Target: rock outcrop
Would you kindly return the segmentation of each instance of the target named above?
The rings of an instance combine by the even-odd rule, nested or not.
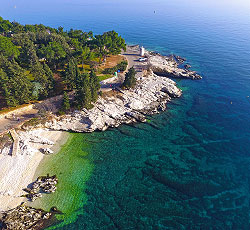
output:
[[[0,229],[7,230],[24,230],[28,229],[32,230],[43,229],[44,223],[49,220],[52,216],[52,212],[46,212],[42,210],[38,209],[36,209],[22,205],[20,205],[15,208],[3,213],[0,213]]]
[[[56,185],[58,182],[58,180],[55,175],[53,176],[46,175],[48,176],[44,176],[38,177],[36,181],[32,184],[32,188],[28,188],[24,189],[24,190],[29,193],[25,196],[32,201],[36,200],[37,198],[42,197],[42,193],[53,193],[55,192],[57,188]]]
[[[192,67],[189,65],[185,65],[186,68],[180,68],[179,65],[184,63],[186,61],[185,59],[178,56],[173,55],[167,56],[162,56],[162,55],[146,51],[148,52],[146,53],[147,59],[147,64],[149,68],[153,70],[153,72],[159,75],[170,77],[181,78],[186,78],[195,80],[202,79],[202,77],[194,71],[193,71],[188,68]]]
[[[46,122],[45,127],[55,130],[69,130],[77,132],[91,132],[95,130],[105,130],[109,127],[116,127],[123,123],[129,123],[137,121],[145,121],[146,119],[145,115],[156,113],[165,109],[165,104],[173,98],[181,96],[182,92],[176,85],[174,81],[168,78],[159,76],[150,71],[146,74],[139,73],[136,75],[137,81],[135,88],[127,90],[116,89],[113,95],[105,97],[100,97],[91,110],[84,109],[81,111],[75,111],[74,113],[60,117],[53,116],[53,118]]]

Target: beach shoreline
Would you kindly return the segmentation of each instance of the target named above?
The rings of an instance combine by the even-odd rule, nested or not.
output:
[[[1,186],[0,191],[0,213],[14,208],[24,202],[27,203],[27,198],[21,196],[27,194],[22,190],[36,180],[36,173],[41,166],[41,162],[47,157],[41,152],[41,148],[45,148],[49,147],[45,144],[39,143],[33,143],[29,142],[30,146],[34,152],[32,155],[23,154],[22,150],[17,156],[5,155],[1,154],[0,157],[1,172],[0,177],[0,182]],[[45,129],[37,129],[37,130],[30,131],[37,134],[42,137],[43,137],[54,143],[52,147],[50,146],[52,151],[55,153],[59,152],[61,147],[67,140],[68,135],[66,132],[58,131],[53,131]],[[17,134],[22,136],[22,131]]]

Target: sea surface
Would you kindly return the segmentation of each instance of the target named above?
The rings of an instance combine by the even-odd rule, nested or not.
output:
[[[43,173],[56,173],[59,178],[59,186],[56,193],[43,198],[37,206],[47,209],[55,205],[65,213],[57,218],[62,222],[54,225],[53,229],[88,229],[160,229],[177,230],[181,229],[214,230],[250,230],[250,4],[249,0],[174,0],[59,0],[47,1],[15,0],[5,1],[1,0],[0,15],[4,18],[26,24],[37,24],[41,23],[54,27],[62,26],[66,29],[77,28],[87,31],[91,30],[96,34],[113,29],[120,33],[129,44],[140,44],[151,50],[166,54],[173,53],[185,57],[192,68],[202,75],[203,79],[198,81],[186,80],[175,80],[183,92],[183,96],[172,101],[164,113],[148,117],[148,123],[125,125],[107,131],[88,134],[70,134],[68,141],[59,153],[43,164]]]

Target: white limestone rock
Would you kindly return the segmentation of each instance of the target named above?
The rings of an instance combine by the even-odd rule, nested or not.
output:
[[[180,97],[182,93],[180,89],[176,85],[176,83],[168,78],[158,76],[151,71],[146,75],[144,76],[140,73],[137,74],[138,81],[135,88],[127,90],[120,90],[120,94],[117,96],[113,96],[106,98],[99,98],[92,109],[88,110],[84,109],[81,111],[76,111],[73,113],[59,117],[55,117],[44,125],[48,128],[56,130],[69,130],[77,132],[91,132],[97,130],[105,130],[109,127],[116,127],[123,123],[129,123],[137,121],[145,121],[145,114],[150,114],[158,112],[158,110],[162,111],[167,107],[163,105],[172,99],[172,97]]]

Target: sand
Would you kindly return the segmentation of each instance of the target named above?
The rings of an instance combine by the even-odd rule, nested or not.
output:
[[[37,150],[33,155],[23,155],[19,154],[15,157],[8,155],[0,155],[0,211],[5,211],[13,208],[17,206],[22,202],[28,201],[21,195],[27,194],[22,190],[25,188],[36,179],[34,176],[37,169],[42,159],[47,156],[43,154],[38,150],[41,148],[45,148],[50,147],[54,152],[57,152],[62,144],[67,138],[65,133],[60,131],[51,131],[40,129],[35,131],[35,133],[40,135],[55,143],[53,147],[41,144],[33,143],[32,142],[31,147]]]

